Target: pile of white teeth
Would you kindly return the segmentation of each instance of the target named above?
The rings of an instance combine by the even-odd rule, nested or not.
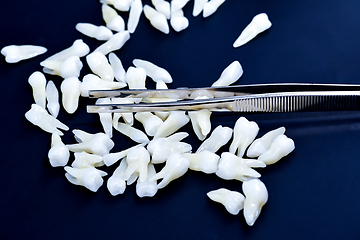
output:
[[[224,205],[228,212],[236,216],[243,208],[244,216],[248,225],[252,226],[258,217],[263,206],[267,202],[268,194],[264,183],[259,180],[261,175],[253,168],[263,168],[278,161],[292,152],[295,147],[293,140],[284,135],[285,127],[276,129],[255,140],[259,130],[258,124],[240,116],[233,128],[219,125],[212,129],[209,110],[160,112],[124,113],[100,113],[99,116],[104,132],[90,133],[77,129],[72,131],[77,143],[63,144],[61,137],[69,128],[57,119],[60,108],[58,89],[52,81],[48,81],[43,73],[36,71],[27,79],[33,90],[34,103],[25,115],[27,120],[47,132],[51,133],[51,147],[48,153],[49,163],[54,167],[64,167],[66,179],[73,184],[83,186],[95,193],[102,185],[108,173],[98,168],[104,168],[118,163],[118,167],[107,180],[107,188],[113,197],[124,193],[126,186],[136,182],[136,192],[139,197],[153,197],[159,189],[166,187],[172,181],[184,175],[189,169],[215,175],[223,179],[242,181],[243,194],[223,188],[207,193],[209,198]],[[90,23],[78,23],[75,28],[84,35],[105,42],[90,53],[90,47],[79,38],[70,47],[49,57],[40,63],[44,73],[63,77],[60,89],[63,109],[69,114],[75,114],[80,97],[88,97],[89,89],[114,89],[126,87],[130,89],[146,89],[146,81],[149,77],[156,83],[156,89],[165,89],[173,80],[168,71],[146,60],[134,59],[132,66],[125,70],[120,59],[114,52],[122,48],[136,28],[142,12],[155,28],[165,33],[169,33],[168,19],[174,31],[181,31],[188,27],[189,23],[182,10],[189,0],[152,0],[153,7],[148,5],[143,6],[141,0],[99,0],[102,4],[102,14],[105,26],[96,26]],[[36,56],[45,52],[46,48],[35,46],[12,46],[3,47],[1,52],[9,63],[13,63]],[[263,12],[255,17],[234,43],[234,47],[241,46],[272,25]],[[243,68],[237,60],[226,67],[212,86],[228,86],[236,82],[243,74]],[[205,18],[212,15],[226,0],[194,0],[193,16],[198,16],[202,11]],[[139,145],[117,152],[110,152],[116,143],[112,140],[114,129],[128,137]],[[176,132],[191,121],[196,136],[202,143],[194,153],[191,145],[183,141],[189,134],[185,132]],[[97,100],[97,103],[136,103],[138,99],[105,98]],[[92,72],[79,79],[80,73],[83,67],[81,57],[86,57],[86,62]],[[197,99],[214,97],[210,92],[198,91],[191,96]],[[118,11],[129,12],[127,24]],[[143,131],[133,126],[135,120],[143,124]],[[219,148],[223,148],[229,143],[228,152],[219,153]],[[158,172],[154,169],[156,164],[165,166]],[[67,165],[72,156],[70,152],[73,152],[74,159],[70,166]],[[165,101],[169,99],[154,98],[153,101]]]

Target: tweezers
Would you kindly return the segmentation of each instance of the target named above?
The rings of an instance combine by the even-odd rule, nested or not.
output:
[[[225,87],[195,88],[186,88],[155,90],[142,89],[124,90],[89,90],[89,98],[127,98],[135,103],[129,104],[96,104],[87,106],[87,112],[92,113],[119,112],[117,113],[134,112],[174,111],[178,110],[191,111],[205,109],[213,111],[254,112],[292,112],[352,110],[360,110],[360,85],[352,84],[326,84],[304,83],[276,83],[272,84],[262,84],[240,85]]]

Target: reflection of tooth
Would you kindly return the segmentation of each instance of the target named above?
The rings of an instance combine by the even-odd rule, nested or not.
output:
[[[116,130],[127,136],[134,141],[138,143],[145,143],[149,142],[149,140],[146,134],[142,132],[142,131],[128,125],[123,123],[118,123],[116,127],[114,127]]]
[[[130,9],[129,16],[127,24],[127,28],[130,33],[134,33],[138,24],[143,8],[142,1],[140,0],[134,0],[131,5]]]
[[[221,74],[220,78],[215,82],[212,85],[213,87],[218,86],[228,86],[235,82],[242,76],[243,72],[243,70],[241,64],[237,61],[233,61],[229,66],[225,68]]]
[[[232,135],[233,131],[231,128],[227,127],[223,127],[220,125],[214,129],[209,138],[204,141],[200,146],[196,152],[197,153],[206,150],[208,150],[215,153],[216,152],[229,141]]]
[[[197,171],[201,171],[208,174],[210,173],[214,173],[216,172],[218,168],[218,164],[220,157],[216,154],[207,150],[197,153],[184,153],[183,156],[187,158],[190,162],[189,169]]]
[[[89,23],[77,23],[75,27],[77,31],[89,37],[94,38],[100,41],[106,41],[110,39],[113,35],[112,31],[108,28],[104,26],[97,26],[93,24]]]
[[[191,145],[183,142],[179,142],[184,138],[188,136],[188,134],[187,133],[181,132],[182,133],[177,133],[173,135],[166,138],[162,137],[153,139],[148,145],[147,148],[150,153],[152,156],[152,163],[161,163],[165,162],[168,157],[174,152],[182,153],[189,152],[191,151],[192,147]]]
[[[170,19],[171,12],[170,7],[170,3],[164,0],[153,0],[151,1],[157,11],[163,14],[164,14],[167,19]]]
[[[123,31],[115,34],[107,41],[94,50],[94,52],[98,51],[104,53],[102,54],[106,55],[111,52],[119,50],[129,39],[130,37],[129,31]]]
[[[85,168],[77,169],[79,168],[74,168],[67,166],[64,168],[67,173],[65,173],[65,175],[69,182],[76,185],[80,185],[85,187],[94,192],[95,192],[102,186],[103,182],[103,181],[102,177],[107,175],[107,173],[103,171],[97,169],[93,167]]]
[[[120,117],[122,117],[126,124],[132,126],[134,121],[134,117],[133,113],[114,113],[113,116],[113,124],[114,128],[116,128],[118,124]],[[135,102],[131,99],[127,98],[113,98],[112,101],[113,104],[131,104]]]
[[[203,8],[203,17],[205,18],[213,14],[220,6],[221,5],[226,1],[224,0],[211,0],[205,4]]]
[[[179,129],[185,125],[189,122],[189,118],[185,113],[184,111],[172,111],[168,117],[160,127],[159,127],[154,136],[154,138],[170,136],[169,135],[175,132]]]
[[[245,44],[251,40],[260,33],[270,28],[272,24],[271,23],[268,18],[268,16],[264,13],[262,13],[255,16],[250,23],[242,32],[238,38],[236,40],[233,45],[234,49],[241,46]]]
[[[31,85],[33,92],[33,97],[36,104],[37,104],[43,108],[45,108],[46,102],[46,80],[45,76],[41,72],[37,71],[30,75],[28,79],[28,83]]]
[[[204,6],[208,1],[209,0],[194,0],[194,5],[192,15],[195,17],[199,15],[203,10]]]
[[[260,156],[263,153],[269,149],[272,143],[277,136],[284,134],[285,130],[285,128],[284,127],[280,127],[267,133],[260,138],[255,140],[250,146],[247,151],[247,156],[252,158]]]
[[[153,27],[166,34],[170,33],[169,32],[169,28],[167,20],[165,15],[159,12],[148,5],[145,5],[143,10],[146,18],[150,21],[150,23]]]
[[[109,60],[110,64],[112,67],[114,72],[114,76],[117,81],[125,83],[126,82],[125,78],[126,74],[126,72],[123,66],[121,61],[117,56],[116,54],[112,53],[110,53],[109,56]]]
[[[108,81],[113,81],[114,79],[114,71],[104,54],[100,52],[96,51],[86,56],[86,59],[89,66],[92,72],[97,75],[102,79]]]
[[[139,112],[135,114],[135,118],[143,124],[146,134],[150,136],[154,136],[156,132],[159,127],[163,122],[159,117],[155,115],[150,112]]]
[[[31,109],[27,112],[25,114],[26,119],[32,123],[33,124],[39,127],[45,131],[51,133],[57,133],[61,136],[64,134],[56,128],[58,128],[62,129],[66,131],[69,129],[66,125],[62,123],[54,117],[51,115],[49,115],[45,109],[36,104],[31,104]]]
[[[190,1],[188,0],[172,0],[171,3],[171,13],[181,9]]]
[[[126,73],[126,77],[125,78],[127,83],[129,87],[129,89],[146,89],[145,85],[146,77],[146,71],[142,68],[129,67]]]
[[[71,167],[76,168],[80,168],[97,167],[102,166],[104,165],[103,160],[103,159],[101,156],[84,152],[76,152],[74,153],[75,159],[71,165]]]
[[[11,63],[16,63],[22,60],[23,60],[35,57],[42,54],[46,52],[48,50],[45,48],[40,46],[28,45],[11,45],[5,47],[1,49],[1,54],[5,56],[5,58],[6,62]]]
[[[210,122],[211,111],[207,109],[201,109],[203,110],[193,111],[189,111],[188,114],[190,118],[192,125],[194,131],[196,135],[201,141],[205,139],[208,134],[211,130],[211,120]]]
[[[51,147],[48,153],[49,163],[50,161],[51,166],[56,167],[61,166],[65,166],[69,160],[70,154],[69,150],[62,141],[58,133],[53,133],[51,139]]]
[[[127,166],[127,163],[125,159],[123,159],[120,163],[120,164],[115,170],[112,175],[108,180],[107,183],[107,187],[110,193],[114,196],[121,194],[123,194],[126,188],[126,182],[124,178],[124,174],[126,170]]]
[[[182,154],[176,152],[171,154],[167,160],[165,165],[163,169],[155,175],[149,179],[150,182],[155,181],[159,179],[163,179],[162,180],[158,185],[158,189],[164,188],[167,185],[173,180],[178,178],[186,173],[188,169],[189,165],[189,160],[181,155]]]
[[[148,151],[147,151],[145,147],[141,146],[142,147],[133,148],[129,150],[127,154],[126,159],[128,166],[124,174],[124,179],[127,180],[135,173],[137,173],[139,177],[139,182],[144,182],[147,178],[147,167],[150,161],[150,155]]]
[[[258,159],[258,160],[263,162],[267,164],[268,165],[276,163],[278,161],[285,156],[286,156],[290,153],[295,149],[294,141],[286,136],[282,134],[275,138],[269,149],[265,152],[260,155]]]
[[[111,138],[112,136],[112,128],[113,130],[112,123],[112,113],[108,112],[110,113],[99,113],[100,122],[101,122],[103,128],[105,133]],[[112,102],[110,98],[99,98],[98,100],[97,98],[96,104],[111,104]]]
[[[155,181],[150,182],[149,179],[155,175],[156,173],[154,166],[150,162],[147,167],[147,178],[146,180],[142,182],[138,180],[136,186],[136,192],[139,197],[153,197],[156,193],[158,189],[157,184],[157,182]]]
[[[62,99],[62,103],[64,108],[67,112],[71,114],[75,112],[76,111],[78,107],[78,103],[81,92],[80,89],[80,85],[81,83],[77,77],[69,77],[71,78],[64,79],[61,85]]]
[[[218,170],[216,171],[216,175],[221,178],[226,180],[230,180],[235,179],[241,181],[245,181],[254,178],[259,178],[261,175],[256,171],[251,168],[257,168],[261,167],[262,168],[267,165],[262,162],[257,160],[247,159],[243,159],[233,154],[228,152],[223,152],[221,156],[218,166]]]
[[[89,74],[85,75],[80,85],[81,96],[85,97],[89,97],[89,90],[106,90],[122,88],[126,86],[126,84],[121,82],[112,82],[103,80],[97,76],[93,74]]]
[[[141,147],[139,146],[143,146],[146,144],[141,144],[134,146],[119,152],[114,153],[110,153],[103,156],[103,160],[105,165],[107,166],[111,166],[112,165],[121,159],[125,157],[126,157],[127,154],[131,149]]]
[[[173,81],[171,76],[168,71],[148,61],[139,59],[135,59],[134,58],[133,63],[137,68],[143,68],[145,71],[147,76],[148,76],[151,78],[156,82],[162,81],[166,83],[170,83]]]
[[[237,149],[237,155],[242,158],[248,146],[253,142],[256,137],[258,133],[259,129],[258,125],[254,122],[253,121],[249,121],[244,117],[240,117],[236,122],[234,128],[234,137],[229,149],[229,152],[235,154],[235,153]]]
[[[227,211],[233,215],[237,215],[241,209],[243,209],[245,197],[240,193],[235,191],[231,191],[227,189],[223,188],[219,188],[221,189],[211,191],[207,193],[207,196],[212,200],[216,202],[220,203],[224,205]]]
[[[102,7],[102,15],[104,20],[106,24],[106,27],[110,29],[115,31],[120,32],[125,30],[125,23],[123,18],[112,8],[106,4],[103,4]]]
[[[84,43],[83,40],[79,39],[75,41],[74,42],[70,47],[59,52],[53,55],[46,59],[42,62],[39,64],[42,66],[46,65],[46,62],[51,60],[52,61],[62,61],[69,57],[74,56],[82,57],[88,54],[90,50],[87,44]]]
[[[246,221],[249,226],[253,226],[259,215],[264,204],[267,202],[268,198],[268,192],[263,182],[258,179],[254,179],[247,181],[243,182],[242,188],[245,196],[244,207],[244,216]]]
[[[179,32],[185,29],[189,26],[189,22],[187,18],[185,17],[183,12],[182,9],[179,9],[179,10],[172,12],[171,15],[170,23],[173,29],[177,32]]]

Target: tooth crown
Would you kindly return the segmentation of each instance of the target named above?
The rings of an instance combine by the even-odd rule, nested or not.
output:
[[[211,0],[205,4],[203,8],[203,16],[204,18],[208,17],[214,13],[220,6],[221,5],[226,1],[224,0]]]
[[[165,83],[170,83],[173,81],[171,76],[169,72],[163,68],[160,67],[148,61],[139,59],[135,59],[134,58],[133,63],[137,68],[143,68],[146,72],[146,74],[156,82],[162,81]]]
[[[146,147],[140,146],[142,147],[134,148],[130,149],[127,154],[126,159],[128,166],[126,170],[124,175],[124,179],[127,180],[135,173],[138,173],[140,182],[144,182],[147,178],[147,167],[150,161],[150,157],[149,152],[144,148]]]
[[[211,120],[210,122],[211,111],[207,109],[203,109],[203,110],[188,112],[192,125],[194,131],[199,140],[204,140],[211,130]]]
[[[125,23],[122,17],[112,8],[106,4],[103,4],[102,7],[102,12],[103,18],[105,22],[107,27],[112,30],[120,32],[125,30]]]
[[[35,103],[42,107],[43,108],[45,108],[46,102],[46,79],[43,73],[36,71],[30,75],[28,79],[28,83],[31,85],[33,92],[33,96]]]
[[[126,188],[126,182],[124,178],[124,175],[127,168],[127,163],[125,159],[123,159],[113,173],[113,175],[108,179],[107,183],[107,187],[110,193],[114,196],[121,194],[123,194]]]
[[[104,26],[97,26],[93,24],[89,23],[77,23],[75,27],[77,31],[89,37],[94,38],[100,41],[102,41],[109,40],[113,35],[112,31],[108,28]]]
[[[65,173],[65,175],[69,182],[76,185],[80,185],[85,187],[94,192],[95,192],[102,186],[103,182],[103,181],[102,177],[107,175],[107,173],[103,171],[97,169],[93,167],[85,168],[77,169],[79,168],[73,168],[68,166],[64,167],[64,168],[67,173]]]
[[[163,122],[159,117],[149,112],[139,112],[135,114],[135,118],[143,124],[146,134],[150,136],[154,136],[157,130]]]
[[[160,127],[159,127],[154,136],[154,138],[165,137],[169,136],[170,135],[175,132],[188,123],[190,119],[189,118],[185,113],[185,111],[171,111],[169,116],[168,117]]]
[[[65,166],[68,162],[70,157],[70,153],[69,150],[62,141],[58,133],[54,133],[52,134],[51,143],[51,147],[48,153],[49,163],[50,161],[51,166],[56,167],[61,166]]]
[[[114,79],[114,71],[104,54],[98,51],[96,51],[92,53],[88,55],[87,55],[86,59],[89,66],[93,73],[99,76],[103,80],[112,82]]]
[[[147,167],[147,178],[146,180],[142,182],[138,180],[136,186],[136,194],[140,197],[152,197],[156,194],[158,189],[156,181],[150,181],[148,180],[156,174],[154,166],[150,163]]]
[[[130,8],[129,16],[127,24],[127,28],[130,33],[134,33],[137,27],[143,8],[142,1],[140,0],[134,0],[131,5]]]
[[[125,79],[129,87],[129,89],[146,89],[145,85],[146,77],[146,71],[142,68],[129,67],[126,73]]]
[[[74,168],[84,168],[95,167],[99,167],[104,165],[102,157],[98,155],[86,153],[87,152],[75,152],[74,154],[75,158],[74,162],[70,165]]]
[[[129,31],[122,31],[115,34],[107,41],[94,50],[94,52],[98,51],[104,53],[102,54],[106,55],[111,52],[118,50],[129,40],[130,36],[130,35]]]
[[[116,9],[120,11],[129,11],[130,9],[131,3],[132,5],[133,0],[114,0],[114,3],[113,4]]]
[[[157,11],[165,15],[166,19],[170,19],[171,11],[170,3],[166,1],[162,0],[153,0],[151,1]]]
[[[5,57],[5,61],[9,63],[16,63],[20,61],[35,57],[42,54],[46,52],[48,50],[45,48],[40,46],[28,45],[9,45],[1,49],[1,54]]]
[[[276,163],[278,161],[285,156],[286,156],[290,153],[295,149],[295,145],[293,140],[282,134],[275,138],[269,149],[265,152],[259,156],[258,160],[263,162],[267,164],[268,165]]]
[[[197,153],[202,152],[200,151],[208,150],[215,153],[216,152],[229,141],[232,135],[233,131],[231,128],[227,127],[223,127],[220,125],[214,129],[209,138],[204,141],[200,146],[196,152]]]
[[[207,193],[207,196],[212,200],[216,202],[220,203],[224,205],[227,211],[233,215],[236,215],[243,209],[245,197],[240,193],[235,191],[231,191],[227,189],[223,188],[219,188],[221,189],[211,191]]]
[[[189,168],[189,169],[197,171],[201,171],[208,174],[213,173],[215,173],[218,169],[218,165],[220,157],[216,154],[207,150],[197,153],[186,153],[182,154],[184,157],[188,159],[190,163]]]
[[[167,20],[165,15],[159,12],[148,5],[145,5],[143,10],[146,18],[149,20],[152,26],[164,33],[167,34],[169,33],[169,28]]]
[[[140,130],[130,126],[127,124],[121,123],[119,122],[115,128],[118,131],[127,136],[134,141],[138,143],[148,143],[149,141],[149,139],[145,133],[144,133]]]
[[[182,9],[180,9],[171,13],[171,17],[170,22],[173,29],[177,32],[179,32],[185,29],[189,26],[189,22],[187,18],[185,17]]]
[[[113,53],[110,53],[109,56],[109,60],[110,64],[112,67],[114,72],[114,76],[117,81],[121,82],[126,83],[125,76],[126,76],[126,72],[123,66],[121,61],[117,55]]]
[[[237,61],[233,61],[229,66],[224,69],[220,76],[218,80],[212,84],[213,87],[218,86],[228,86],[234,83],[242,76],[243,72],[243,70],[241,64]]]
[[[126,84],[122,82],[112,82],[103,80],[97,76],[93,74],[88,74],[84,76],[83,80],[80,85],[81,96],[85,97],[89,97],[89,90],[99,89],[103,90],[107,90],[121,88],[125,88]]]
[[[64,79],[61,85],[62,99],[63,106],[66,111],[71,114],[75,112],[77,110],[78,106],[79,98],[81,94],[80,85],[81,83],[77,77],[69,77],[71,78]]]

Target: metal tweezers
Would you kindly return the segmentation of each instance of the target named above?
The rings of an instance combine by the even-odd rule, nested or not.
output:
[[[195,88],[186,88],[155,90],[140,89],[130,90],[90,90],[88,95],[92,98],[126,98],[135,103],[131,104],[104,104],[88,105],[86,110],[90,113],[116,112],[120,113],[131,112],[138,112],[171,111],[178,110],[191,111],[205,109],[213,111],[254,112],[294,112],[350,110],[360,110],[360,85],[352,84],[325,84],[303,83],[278,83],[274,84],[263,84],[241,85],[225,87]]]

